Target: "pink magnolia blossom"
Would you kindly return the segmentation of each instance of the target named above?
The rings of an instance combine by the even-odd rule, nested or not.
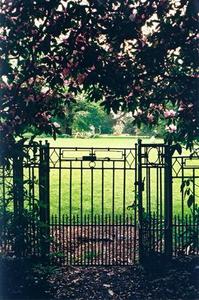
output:
[[[173,124],[169,124],[171,125],[167,125],[165,128],[169,133],[173,133],[177,131],[177,126]]]
[[[0,41],[5,41],[6,39],[6,37],[2,35],[0,35]]]
[[[175,117],[176,113],[174,110],[165,110],[164,115],[165,118],[170,118]]]
[[[139,109],[135,110],[133,116],[137,117],[138,116],[143,114],[143,111],[142,110],[138,108]]]
[[[163,110],[164,106],[163,108],[163,104],[160,104],[156,106],[158,110]]]
[[[154,103],[150,103],[149,107],[151,108],[155,108],[156,105]]]
[[[154,121],[154,116],[152,114],[148,113],[147,116],[147,120],[151,123],[155,122]]]

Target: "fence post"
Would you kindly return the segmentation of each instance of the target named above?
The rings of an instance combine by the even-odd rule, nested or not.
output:
[[[24,229],[22,217],[23,217],[24,201],[23,180],[23,147],[20,145],[16,145],[15,152],[14,150],[13,157],[13,193],[14,209],[15,239],[15,252],[17,256],[23,256],[24,248]]]
[[[49,187],[49,170],[50,172],[49,163],[49,144],[46,140],[45,146],[40,143],[40,148],[39,175],[39,198],[40,214],[40,218],[41,226],[40,231],[41,237],[40,235],[41,241],[40,239],[41,245],[41,254],[43,257],[47,257],[49,253],[50,249],[50,208]]]
[[[142,173],[142,151],[141,146],[142,148],[141,142],[142,142],[139,138],[138,143],[138,212],[139,238],[139,259],[140,263],[142,263],[144,255],[143,240],[143,211],[142,194],[143,190]]]
[[[165,254],[169,260],[172,258],[173,243],[172,242],[172,154],[171,149],[169,145],[166,145],[165,148],[165,191],[164,204],[165,216],[164,220],[165,234]]]

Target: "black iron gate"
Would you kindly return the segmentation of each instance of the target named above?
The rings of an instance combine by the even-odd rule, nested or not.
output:
[[[32,146],[24,146],[19,153],[24,157],[18,161],[16,170],[14,160],[12,160],[9,170],[6,171],[6,167],[2,168],[2,174],[9,173],[10,183],[18,191],[14,203],[23,202],[23,208],[28,211],[34,211],[34,220],[29,218],[29,226],[24,229],[24,238],[29,245],[25,252],[20,250],[20,255],[36,255],[49,256],[58,261],[69,264],[78,265],[92,264],[99,265],[123,265],[132,264],[138,260],[138,231],[137,222],[138,218],[137,207],[137,145],[133,148],[118,148],[58,147],[51,147],[47,142],[43,145],[36,143]],[[9,252],[15,251],[16,247],[14,240],[7,234],[7,240],[2,246],[2,250]],[[3,194],[5,204],[9,197],[9,187]],[[23,179],[23,185],[18,181],[18,177]],[[11,203],[9,209],[15,211]],[[6,188],[5,179],[3,188]],[[13,176],[16,172],[18,176]]]
[[[50,193],[51,211],[51,233],[55,241],[53,252],[63,254],[63,258],[67,264],[100,264],[98,265],[131,264],[137,260],[137,212],[136,205],[137,199],[136,195],[138,187],[134,184],[137,180],[137,148],[108,148],[69,147],[67,148],[50,148],[50,181],[51,189]],[[53,182],[57,182],[56,186],[52,186]],[[134,210],[130,209],[134,202]],[[54,202],[58,204],[53,207]]]
[[[133,148],[119,148],[57,147],[50,147],[48,143],[25,146],[11,162],[9,168],[2,166],[1,173],[2,202],[4,207],[3,218],[7,220],[7,209],[14,212],[13,219],[17,221],[16,212],[25,210],[25,216],[30,218],[25,227],[21,222],[18,227],[21,233],[19,240],[15,239],[13,234],[9,234],[7,229],[3,231],[3,241],[0,246],[1,252],[16,252],[21,255],[36,255],[49,256],[57,261],[72,265],[126,265],[141,261],[151,253],[161,253],[169,257],[176,255],[180,252],[186,252],[190,245],[194,249],[194,253],[198,253],[198,236],[199,222],[196,197],[199,184],[199,161],[197,155],[182,155],[172,156],[173,148],[163,144],[142,144],[140,140]],[[181,196],[181,205],[175,208],[175,202]],[[11,192],[14,186],[13,202],[9,203]],[[187,201],[191,209],[191,213],[185,208]],[[21,247],[21,240],[25,241],[24,247]],[[186,187],[190,187],[190,191],[186,193]]]

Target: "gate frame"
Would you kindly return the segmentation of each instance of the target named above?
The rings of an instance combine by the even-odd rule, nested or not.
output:
[[[143,212],[143,196],[142,196],[144,189],[144,182],[142,178],[142,169],[143,171],[142,160],[143,156],[142,151],[142,147],[150,146],[151,148],[164,147],[164,153],[163,157],[164,161],[164,238],[165,236],[164,244],[165,242],[164,253],[165,257],[169,260],[172,258],[173,248],[172,237],[173,239],[172,231],[173,227],[172,220],[172,205],[173,201],[172,192],[172,158],[173,152],[171,146],[164,144],[142,144],[142,140],[138,138],[138,171],[137,169],[138,175],[138,213],[139,235],[139,262],[141,263],[144,261],[146,253],[146,249],[144,249],[143,231],[144,227]],[[150,225],[149,230],[152,230]],[[151,219],[151,214],[150,217]],[[149,253],[149,248],[148,251]],[[151,221],[150,224],[151,225]]]

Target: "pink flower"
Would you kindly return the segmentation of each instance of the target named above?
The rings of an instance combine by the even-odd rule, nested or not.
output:
[[[169,133],[172,133],[177,131],[177,126],[173,124],[168,125],[170,126],[167,125],[165,128]]]
[[[133,116],[135,116],[135,117],[143,114],[143,111],[141,109],[137,109],[136,111],[135,109]]]
[[[153,103],[150,103],[149,108],[151,108],[153,109],[157,106]]]
[[[0,41],[5,41],[6,39],[6,37],[2,35],[0,35]]]
[[[164,115],[165,118],[170,118],[175,117],[176,113],[174,110],[165,110]]]
[[[151,123],[155,122],[154,121],[154,116],[152,114],[148,113],[147,116],[148,121]]]
[[[163,109],[163,105],[162,104],[158,104],[157,107],[157,109],[162,110]]]

